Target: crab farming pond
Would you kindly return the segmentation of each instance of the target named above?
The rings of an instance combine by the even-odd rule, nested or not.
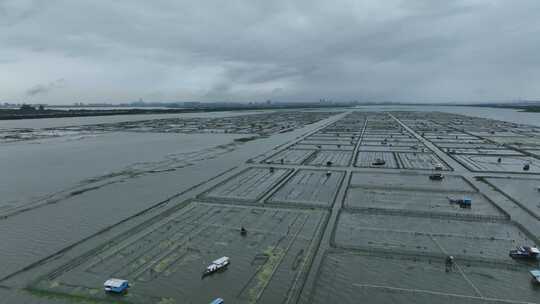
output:
[[[208,303],[219,297],[227,303],[253,304],[362,303],[540,303],[540,286],[532,281],[529,271],[540,268],[538,260],[514,260],[508,253],[518,246],[540,246],[540,126],[520,123],[520,115],[505,109],[483,109],[455,107],[408,107],[289,110],[136,116],[0,122],[0,265],[0,302],[60,304],[69,303]],[[130,281],[128,290],[118,294],[104,291],[103,283],[111,277]],[[216,271],[202,275],[209,265],[223,256],[230,262]]]

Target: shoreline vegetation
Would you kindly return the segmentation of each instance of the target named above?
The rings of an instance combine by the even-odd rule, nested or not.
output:
[[[521,112],[540,113],[540,105],[522,105],[502,104],[487,104],[483,105],[475,104],[474,105],[470,105],[468,106],[481,107],[502,108],[519,110]]]
[[[527,112],[536,113],[540,113],[540,106],[507,106],[502,108],[506,108],[517,109],[521,111],[519,112]]]
[[[19,108],[0,108],[0,120],[36,119],[49,118],[83,117],[98,116],[128,115],[149,114],[170,114],[227,111],[246,111],[296,109],[344,108],[362,105],[400,105],[461,106],[482,107],[516,109],[522,112],[540,113],[540,104],[520,104],[498,103],[474,104],[436,104],[430,103],[424,104],[412,103],[408,104],[402,103],[368,103],[364,104],[358,103],[284,103],[282,104],[260,104],[256,105],[250,104],[242,105],[238,104],[230,105],[200,104],[197,106],[177,108],[179,107],[161,108],[142,107],[134,108],[127,107],[125,108],[111,107],[111,109],[101,107],[94,109],[88,107],[79,109],[58,107],[52,108],[45,108],[42,106],[23,105]]]
[[[268,110],[295,109],[339,108],[350,107],[352,104],[328,104],[310,103],[312,104],[300,103],[302,104],[273,105],[257,106],[249,105],[243,106],[239,105],[231,106],[217,106],[213,105],[187,108],[167,108],[163,109],[147,108],[132,108],[120,109],[116,108],[112,109],[57,109],[48,109],[41,107],[37,108],[29,105],[25,105],[16,109],[4,109],[0,108],[0,120],[36,119],[47,118],[82,117],[97,116],[127,115],[150,114],[171,114],[186,113],[209,112],[232,111],[245,111]]]

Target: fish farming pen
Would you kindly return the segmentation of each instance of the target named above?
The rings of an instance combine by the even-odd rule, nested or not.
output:
[[[313,156],[305,162],[307,165],[320,166],[330,166],[345,167],[349,166],[352,156],[352,151],[317,151]]]
[[[328,176],[326,171],[316,170],[299,170],[268,199],[267,203],[283,205],[296,205],[310,207],[330,207],[333,203],[336,197],[337,193],[345,174],[341,171],[332,171]]]
[[[535,243],[527,235],[509,221],[496,220],[490,221],[483,219],[459,219],[403,215],[399,213],[360,212],[341,212],[335,229],[335,246],[342,248],[362,249],[367,247],[394,250],[398,253],[402,252],[435,253],[442,254],[447,253],[456,256],[470,256],[491,259],[507,260],[509,250],[520,244]]]
[[[314,292],[309,300],[313,303],[327,303],[329,299],[343,303],[354,303],[359,299],[369,299],[370,303],[454,303],[535,303],[537,294],[532,289],[528,290],[505,284],[509,281],[523,281],[527,275],[525,271],[526,267],[496,267],[492,264],[485,265],[468,262],[456,262],[460,265],[469,264],[450,272],[445,272],[444,258],[383,254],[376,252],[350,252],[330,251],[325,254],[324,260],[317,277]],[[499,284],[488,287],[482,284],[486,277],[496,277],[500,279]]]
[[[263,161],[263,163],[274,164],[295,164],[297,165],[301,164],[313,154],[317,150],[294,149],[287,149],[282,151],[281,151]]]
[[[509,254],[524,246],[537,246],[540,213],[535,212],[540,183],[534,175],[539,159],[522,151],[526,149],[540,150],[540,128],[436,112],[361,112],[355,109],[307,114],[300,111],[285,111],[282,118],[266,113],[236,117],[161,120],[78,126],[68,132],[148,132],[241,134],[250,140],[234,142],[248,150],[227,150],[218,156],[233,160],[224,171],[185,190],[180,190],[151,208],[135,215],[110,230],[96,234],[53,257],[40,261],[35,269],[26,270],[1,283],[9,286],[24,276],[33,276],[26,290],[44,295],[59,295],[85,301],[122,301],[130,303],[208,303],[220,299],[227,303],[253,304],[284,303],[435,303],[538,303],[538,290],[531,286],[531,269],[538,268],[537,261],[514,260]],[[103,283],[111,277],[129,281],[129,292],[118,295],[103,292]],[[264,154],[254,141],[266,142]],[[210,163],[215,154],[204,154],[202,158]],[[160,181],[173,171],[167,171],[155,179]],[[530,167],[525,171],[521,162],[527,160]],[[244,159],[255,150],[257,157]],[[490,160],[488,165],[477,160]]]

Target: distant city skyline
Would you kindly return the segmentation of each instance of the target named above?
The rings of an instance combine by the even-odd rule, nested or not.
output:
[[[540,99],[540,35],[540,0],[497,1],[483,0],[432,1],[426,0],[344,0],[328,2],[315,0],[285,1],[258,1],[236,0],[223,2],[158,0],[152,1],[73,1],[1,0],[0,6],[0,103],[17,103],[68,105],[76,102],[121,104],[142,99],[149,102],[264,102],[269,99],[284,102],[317,102],[321,99],[343,102],[347,101],[437,103],[460,103],[507,102]]]

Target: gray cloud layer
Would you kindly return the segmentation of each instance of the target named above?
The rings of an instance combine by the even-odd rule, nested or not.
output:
[[[24,100],[54,103],[105,101],[118,102],[143,98],[147,100],[234,100],[244,101],[273,99],[305,101],[329,98],[336,100],[457,101],[529,98],[540,98],[540,0],[463,0],[441,1],[425,0],[261,1],[257,0],[167,1],[104,0],[82,1],[58,0],[0,0],[0,100]]]
[[[26,95],[29,97],[33,97],[39,95],[46,94],[52,90],[59,88],[61,88],[64,84],[64,79],[58,79],[54,81],[44,85],[40,84],[35,86],[31,88],[26,91]]]

